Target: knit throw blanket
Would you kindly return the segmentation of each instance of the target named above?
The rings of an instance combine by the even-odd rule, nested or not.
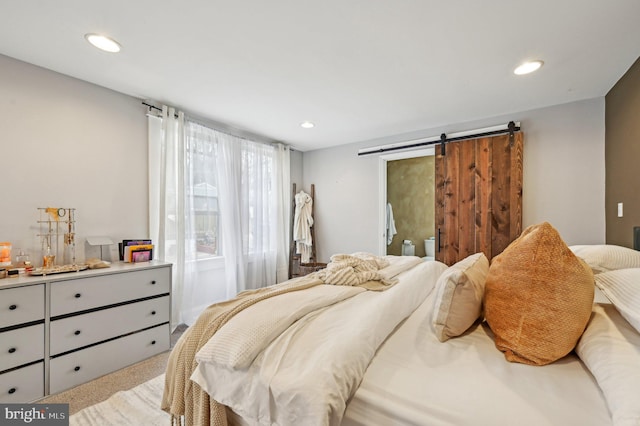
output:
[[[383,258],[367,253],[355,253],[350,255],[346,254],[340,254],[334,255],[330,258],[330,262],[325,269],[319,271],[313,274],[327,284],[353,286],[360,285],[369,281],[380,281],[383,285],[388,286],[395,284],[398,278],[390,278],[380,273],[380,269],[389,266],[389,262]]]
[[[213,335],[217,331],[237,313],[262,300],[284,293],[306,289],[323,283],[314,277],[301,277],[272,286],[240,293],[236,298],[209,306],[199,317],[194,324],[187,329],[176,344],[170,355],[166,371],[165,385],[161,409],[172,415],[172,425],[206,425],[227,426],[226,408],[214,400],[195,383],[189,379],[196,366],[195,355],[200,349]]]

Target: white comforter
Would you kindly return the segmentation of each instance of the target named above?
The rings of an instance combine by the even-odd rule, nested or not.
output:
[[[374,425],[417,426],[611,426],[611,419],[605,401],[596,381],[574,353],[556,362],[542,367],[507,362],[503,354],[495,346],[491,331],[486,324],[476,324],[463,335],[443,343],[438,341],[432,327],[434,296],[433,292],[400,327],[384,343],[369,366],[357,391],[350,401],[341,426],[370,426]]]
[[[281,327],[273,341],[260,350],[248,349],[244,346],[220,354],[218,338],[234,334],[233,326],[237,323],[239,332],[244,327],[243,318],[234,317],[196,355],[198,366],[191,377],[214,399],[227,406],[248,423],[266,425],[335,425],[341,422],[347,402],[359,385],[365,371],[377,349],[398,324],[412,313],[431,292],[439,275],[447,268],[440,262],[422,262],[399,275],[399,283],[383,292],[344,289],[340,290],[357,292],[330,305],[307,312],[298,319],[298,306],[292,299],[278,309],[279,314],[276,328]],[[281,308],[291,312],[292,317],[282,313]]]

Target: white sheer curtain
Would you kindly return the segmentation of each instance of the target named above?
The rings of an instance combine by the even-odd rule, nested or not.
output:
[[[277,211],[276,216],[278,231],[276,269],[276,281],[281,282],[288,279],[289,251],[289,245],[291,238],[290,232],[291,212],[292,201],[290,171],[290,148],[282,144],[278,144],[276,155],[276,187]]]
[[[282,205],[282,192],[290,185],[288,148],[254,142],[218,131],[211,130],[216,135],[218,159],[218,190],[221,214],[221,231],[222,251],[224,256],[227,287],[227,297],[232,297],[240,291],[262,287],[286,279],[288,243],[288,215]]]
[[[156,140],[149,140],[150,200],[149,212],[150,220],[150,234],[156,248],[154,256],[159,260],[172,263],[172,315],[171,322],[174,327],[181,323],[191,323],[194,314],[191,300],[198,300],[198,288],[196,279],[197,255],[194,234],[191,200],[188,196],[190,174],[185,162],[184,114],[164,106],[159,122],[154,116],[149,118],[149,135]],[[157,132],[160,124],[161,130]]]
[[[161,118],[149,117],[149,173],[150,191],[149,208],[151,236],[156,245],[157,258],[173,263],[172,325],[191,324],[202,310],[211,303],[234,297],[239,291],[267,286],[286,279],[288,271],[290,162],[289,148],[282,145],[271,145],[240,138],[185,119],[182,113],[176,114],[173,108],[164,107]],[[202,237],[202,217],[202,196],[209,200],[214,200],[215,207],[209,206],[218,221],[217,233],[214,237],[216,253],[199,253]]]

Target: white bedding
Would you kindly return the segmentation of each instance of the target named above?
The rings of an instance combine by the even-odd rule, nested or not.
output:
[[[199,364],[191,378],[214,399],[229,407],[230,424],[255,425],[289,425],[400,426],[489,425],[550,426],[555,425],[612,426],[612,417],[602,390],[584,363],[573,353],[558,361],[542,367],[507,362],[495,345],[487,324],[476,324],[462,336],[441,343],[435,335],[432,324],[435,293],[432,288],[446,266],[438,262],[424,262],[403,273],[400,283],[383,292],[343,289],[348,298],[326,292],[328,299],[335,297],[335,303],[325,307],[319,300],[309,304],[309,292],[300,313],[295,306],[295,297],[290,295],[282,299],[291,306],[291,312],[280,312],[281,307],[265,304],[257,307],[265,315],[271,309],[278,309],[279,330],[265,349],[246,351],[245,345],[237,345],[227,351],[207,350],[207,346],[216,346],[214,337],[196,356]],[[251,320],[251,312],[247,310],[232,319],[224,327],[235,325],[244,329]],[[229,341],[239,330],[220,329],[218,338]],[[596,288],[595,301],[607,303],[606,297]]]
[[[572,354],[555,363],[542,367],[506,362],[502,353],[496,349],[488,326],[477,324],[463,336],[440,343],[431,328],[431,322],[434,297],[432,293],[381,347],[366,372],[359,388],[348,405],[342,426],[403,425],[454,425],[529,426],[555,425],[606,426],[612,424],[605,400],[594,378],[576,356]]]
[[[197,355],[198,365],[191,378],[196,382],[214,399],[227,406],[250,424],[311,425],[339,424],[344,413],[346,402],[356,389],[370,361],[378,347],[402,320],[412,313],[431,291],[437,278],[447,266],[438,262],[422,262],[400,275],[399,283],[382,292],[366,291],[335,304],[309,313],[291,325],[260,353],[247,369],[238,369],[216,362],[221,360],[207,355],[207,343]],[[224,327],[230,326],[236,318],[232,318]]]
[[[580,340],[576,348],[576,352],[593,374],[603,392],[611,413],[614,425],[619,426],[640,426],[640,335],[622,316],[613,304],[595,304],[591,321]]]

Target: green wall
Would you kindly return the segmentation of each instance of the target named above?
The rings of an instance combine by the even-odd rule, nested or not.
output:
[[[387,161],[387,201],[392,205],[397,233],[394,237],[391,244],[387,246],[387,254],[400,255],[402,242],[404,239],[412,240],[415,245],[415,255],[422,257],[426,255],[423,240],[434,236],[434,191],[435,185],[434,156],[428,156],[392,161]]]

